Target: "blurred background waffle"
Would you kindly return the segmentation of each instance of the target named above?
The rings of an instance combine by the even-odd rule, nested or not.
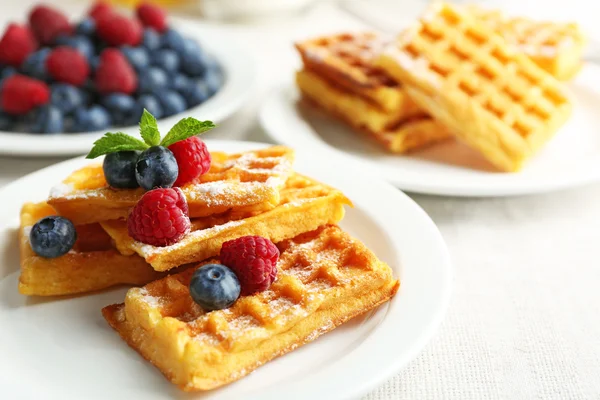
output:
[[[424,146],[449,137],[449,132],[444,128],[435,124],[409,97],[402,86],[382,69],[374,65],[375,60],[383,49],[392,42],[393,37],[372,32],[358,32],[356,33],[344,33],[319,37],[296,43],[296,47],[302,59],[303,69],[296,73],[296,82],[304,97],[312,103],[345,121],[353,127],[363,132],[392,152],[403,153],[415,148]]]
[[[454,136],[482,154],[500,171],[516,171],[544,145],[570,116],[570,103],[567,93],[555,79],[568,80],[574,77],[581,68],[586,40],[576,23],[543,22],[525,18],[508,16],[496,9],[467,4],[459,6],[446,5],[453,12],[440,17],[439,22],[429,22],[425,16],[421,22],[411,21],[407,32],[400,24],[387,34],[371,32],[344,33],[312,38],[295,43],[304,65],[296,74],[296,83],[303,97],[333,116],[343,120],[358,131],[365,132],[392,153],[402,153],[424,147]],[[395,41],[405,48],[397,52]],[[484,52],[492,56],[485,60]],[[457,76],[451,71],[462,71]]]

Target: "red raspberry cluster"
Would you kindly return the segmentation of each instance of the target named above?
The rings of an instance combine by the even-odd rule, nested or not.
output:
[[[37,5],[29,14],[29,25],[10,24],[0,39],[0,64],[20,68],[24,61],[42,45],[52,45],[59,36],[73,34],[74,27],[63,13],[46,5]],[[162,9],[149,3],[140,4],[137,9],[137,18],[130,18],[118,13],[107,3],[99,0],[90,10],[88,14],[95,21],[97,36],[111,46],[117,47],[126,45],[137,46],[142,40],[143,26],[150,27],[162,33],[167,29],[166,14]],[[94,75],[94,84],[100,94],[119,93],[131,94],[136,90],[138,81],[135,71],[120,51],[115,48],[108,48],[100,54],[100,63]],[[13,114],[24,114],[36,107],[49,102],[49,87],[44,81],[16,74],[5,79],[2,91],[0,107],[6,112]],[[53,48],[46,60],[46,68],[52,80],[82,87],[91,75],[91,68],[85,56],[76,49],[64,45]]]

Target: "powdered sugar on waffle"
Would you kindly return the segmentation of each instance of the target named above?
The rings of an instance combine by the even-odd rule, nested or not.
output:
[[[158,308],[160,305],[160,299],[157,297],[150,295],[150,293],[144,288],[140,288],[138,294],[143,297],[143,299],[150,307],[154,308]]]
[[[190,244],[190,242],[194,242],[214,235],[221,231],[239,226],[243,223],[243,219],[238,221],[232,221],[206,229],[194,231],[185,236],[181,241],[170,246],[160,247],[153,246],[135,241],[132,246],[142,257],[147,258],[155,254],[168,253],[177,250]]]
[[[29,242],[30,233],[31,233],[32,226],[27,226],[23,227],[23,236],[26,242]]]
[[[64,197],[74,192],[74,188],[71,184],[61,183],[51,188],[49,195],[50,198],[59,198]]]

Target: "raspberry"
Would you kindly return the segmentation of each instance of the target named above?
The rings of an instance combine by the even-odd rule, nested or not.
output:
[[[177,243],[186,234],[190,231],[191,224],[188,214],[188,206],[182,191],[178,188],[160,188],[146,192],[132,210],[127,221],[129,235],[136,240],[146,244],[162,247]]]
[[[66,16],[60,12],[50,7],[42,5],[39,5],[32,10],[29,16],[29,22],[32,29],[39,41],[43,44],[51,44],[56,37],[62,34],[69,35],[72,33],[72,28]]]
[[[173,186],[182,186],[194,180],[199,176],[208,172],[211,165],[211,156],[204,142],[197,137],[193,136],[185,140],[174,143],[168,147],[175,156],[179,170],[178,177]]]
[[[81,86],[87,79],[90,73],[90,68],[85,56],[75,49],[67,46],[59,46],[52,50],[46,61],[46,67],[49,73],[56,81],[68,83],[77,86]]]
[[[92,19],[97,20],[103,16],[105,15],[113,12],[111,5],[103,1],[97,1],[91,8],[88,13],[88,14]]]
[[[122,53],[116,49],[109,48],[104,50],[100,56],[100,60],[95,75],[95,82],[97,90],[102,94],[115,93],[120,93],[131,94],[136,90],[138,82],[137,77],[133,68]]]
[[[104,13],[97,20],[97,32],[98,36],[112,46],[119,46],[126,45],[137,46],[142,40],[143,32],[141,24],[136,20],[125,17],[116,13]]]
[[[143,3],[137,7],[137,15],[140,20],[144,26],[154,28],[156,31],[161,33],[165,31],[167,27],[166,18],[166,14],[163,9],[155,5],[148,3]]]
[[[36,50],[37,44],[32,31],[27,27],[12,23],[8,26],[4,34],[0,40],[0,63],[19,67],[28,56]]]
[[[266,290],[276,278],[277,270],[276,266],[280,253],[277,247],[268,239],[258,236],[245,236],[223,243],[220,254],[220,259],[222,263],[230,268],[235,272],[242,287],[241,294],[248,295],[260,291]]]
[[[46,83],[23,75],[15,74],[5,79],[2,85],[0,95],[0,108],[7,113],[12,114],[25,114],[37,106],[48,103],[50,99],[50,91]]]

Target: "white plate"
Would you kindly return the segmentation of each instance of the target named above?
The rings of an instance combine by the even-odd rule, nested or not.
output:
[[[263,399],[306,399],[310,398],[331,399],[354,398],[374,388],[416,356],[425,345],[441,322],[450,296],[451,274],[449,255],[439,231],[423,210],[404,194],[385,183],[365,177],[361,172],[339,168],[325,160],[316,161],[308,152],[299,152],[297,164],[298,170],[343,190],[355,203],[355,209],[349,209],[342,226],[365,243],[382,259],[390,264],[396,276],[401,279],[401,288],[391,302],[344,325],[296,351],[272,361],[238,382],[206,394],[183,396],[159,372],[125,344],[105,322],[99,312],[103,306],[123,300],[125,289],[110,290],[98,294],[68,299],[26,298],[17,292],[19,261],[17,239],[18,215],[22,202],[44,199],[50,186],[87,161],[75,159],[38,171],[8,186],[0,194],[0,319],[0,398],[15,399],[142,399],[146,400],[176,398]],[[207,143],[212,150],[238,151],[265,146],[257,143],[215,141]]]
[[[306,149],[332,160],[351,162],[385,179],[404,190],[429,194],[463,196],[503,196],[546,192],[567,188],[600,180],[600,114],[597,109],[600,99],[600,66],[586,65],[577,78],[568,85],[574,101],[574,109],[570,120],[542,150],[519,173],[507,173],[493,172],[489,164],[473,151],[452,141],[431,147],[408,156],[393,155],[385,152],[374,142],[321,112],[298,101],[298,90],[291,84],[275,91],[262,106],[260,118],[264,129],[276,141],[301,149]]]
[[[213,25],[194,23],[182,20],[174,20],[173,25],[185,35],[196,39],[208,52],[216,57],[223,69],[225,77],[224,84],[216,94],[202,104],[170,117],[159,120],[159,128],[163,134],[178,121],[182,118],[190,116],[200,119],[207,119],[217,123],[221,122],[238,110],[248,99],[254,87],[255,79],[255,64],[252,56],[232,39],[225,28]],[[87,154],[91,148],[94,141],[103,135],[107,130],[83,133],[43,134],[34,134],[10,132],[0,132],[0,154],[33,156],[74,155]],[[124,128],[108,128],[109,132],[118,130],[129,134],[139,136],[138,125]]]

